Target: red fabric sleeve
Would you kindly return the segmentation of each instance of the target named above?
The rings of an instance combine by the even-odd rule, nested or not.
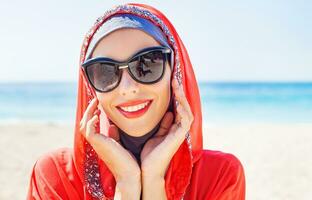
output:
[[[72,157],[71,149],[59,149],[59,150],[43,155],[35,164],[32,171],[31,178],[28,191],[27,200],[62,200],[83,199],[83,194],[81,182],[75,169]]]
[[[233,155],[234,154],[224,153],[220,151],[204,150],[201,158],[195,164],[193,168],[192,178],[189,186],[186,193],[185,199],[208,200],[245,200],[245,179],[244,170],[242,165],[238,158]]]
[[[191,181],[185,194],[184,200],[245,200],[245,178],[243,166],[238,159],[234,155],[218,151],[204,150],[201,158],[194,164]],[[86,196],[83,191],[83,187],[74,166],[72,158],[72,154],[70,149],[59,149],[59,150],[46,154],[39,159],[34,166],[31,176],[27,198],[29,200],[52,200],[90,199],[88,195]]]

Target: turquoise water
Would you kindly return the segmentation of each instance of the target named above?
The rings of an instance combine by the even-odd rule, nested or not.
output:
[[[262,83],[215,82],[200,82],[200,90],[204,122],[214,123],[243,122],[284,122],[288,123],[297,122],[312,122],[312,82],[298,83],[286,82],[288,83],[270,83],[266,82]],[[75,118],[76,100],[76,96],[77,92],[76,83],[50,82],[52,83],[0,83],[0,122],[31,120],[57,122],[73,122]]]
[[[288,123],[295,122],[312,122],[312,82],[302,83],[239,83],[204,83],[200,84],[200,88],[204,117],[205,121],[216,122],[284,122]]]

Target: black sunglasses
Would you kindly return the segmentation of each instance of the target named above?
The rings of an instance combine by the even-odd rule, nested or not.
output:
[[[171,49],[166,47],[160,46],[152,47],[145,48],[139,51],[126,61],[122,62],[116,61],[110,58],[102,57],[98,57],[87,60],[82,65],[83,70],[92,86],[96,91],[101,92],[108,92],[114,89],[119,85],[122,75],[122,69],[127,68],[130,75],[134,80],[140,83],[147,84],[152,84],[158,82],[163,76],[165,71],[166,61],[168,60],[170,65],[173,64],[173,61]]]

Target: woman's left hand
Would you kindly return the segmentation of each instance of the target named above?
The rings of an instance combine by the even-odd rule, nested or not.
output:
[[[177,113],[174,124],[173,121],[174,116],[172,112],[166,112],[161,122],[160,128],[153,138],[149,139],[145,145],[141,153],[141,168],[142,178],[147,178],[151,180],[163,179],[166,173],[169,164],[173,156],[183,142],[188,131],[189,131],[194,118],[190,107],[184,93],[182,86],[179,86],[175,77],[172,82],[172,86],[174,94],[178,103],[176,110],[177,110]]]

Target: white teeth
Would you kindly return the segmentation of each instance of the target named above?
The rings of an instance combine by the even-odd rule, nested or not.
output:
[[[140,110],[144,108],[148,105],[148,102],[144,102],[146,103],[139,104],[135,106],[121,107],[120,108],[125,111],[130,112],[132,112]]]

